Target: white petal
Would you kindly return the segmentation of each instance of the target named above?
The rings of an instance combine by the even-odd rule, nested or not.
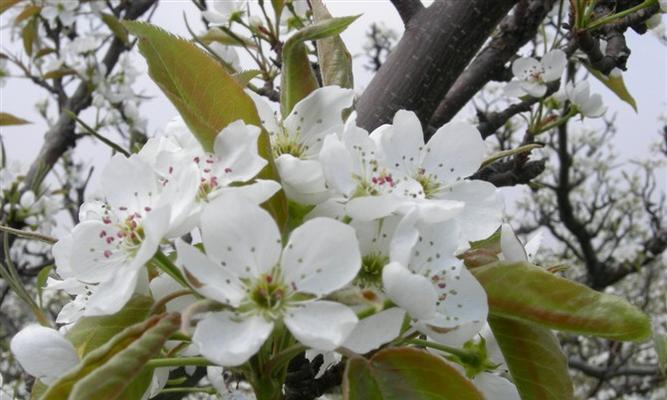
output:
[[[544,72],[542,77],[545,82],[548,82],[560,79],[561,76],[564,70],[567,65],[567,56],[562,50],[556,49],[545,54],[542,59],[541,62]]]
[[[71,233],[65,236],[53,245],[52,252],[56,266],[58,275],[64,279],[73,277],[73,273],[70,264],[70,260],[73,242]]]
[[[391,241],[390,248],[390,260],[398,263],[402,265],[409,265],[412,255],[415,244],[416,245],[419,238],[419,231],[417,228],[417,221],[418,213],[413,211],[402,218],[397,226]]]
[[[526,93],[522,88],[519,82],[519,81],[514,80],[509,82],[504,86],[503,90],[504,94],[510,97],[521,97],[525,95],[526,95]]]
[[[277,264],[281,250],[281,238],[280,233],[270,214],[258,206],[249,202],[242,197],[224,196],[216,199],[209,204],[202,213],[201,227],[203,244],[209,257],[220,263],[224,262],[227,267],[233,269],[241,277],[257,277],[271,270]]]
[[[363,319],[359,321],[355,328],[342,346],[359,354],[365,354],[396,338],[400,333],[405,317],[405,311],[400,308],[392,308]]]
[[[343,195],[348,196],[352,194],[356,187],[356,183],[353,179],[354,164],[352,156],[343,143],[335,134],[331,134],[324,138],[324,142],[318,158],[322,164],[323,173],[329,186]]]
[[[391,216],[381,220],[371,221],[366,221],[352,220],[349,224],[355,228],[362,256],[373,254],[385,256],[389,256],[390,250],[394,248],[391,244],[397,227],[402,218],[399,216]]]
[[[139,275],[139,271],[128,268],[124,268],[117,271],[112,279],[99,284],[93,293],[89,298],[84,313],[85,316],[90,316],[109,315],[114,314],[122,309],[132,296],[136,288]]]
[[[438,328],[422,323],[417,324],[418,330],[432,339],[439,343],[455,347],[461,347],[468,341],[474,338],[478,334],[485,324],[485,321],[480,321],[478,322],[470,322],[462,324],[453,328]]]
[[[542,243],[543,235],[542,231],[538,231],[532,238],[527,241],[525,246],[525,250],[527,257],[528,262],[532,262],[538,251]]]
[[[238,120],[229,124],[217,135],[214,145],[214,151],[217,158],[215,165],[216,174],[220,179],[220,184],[226,184],[229,182],[247,181],[257,175],[268,162],[258,154],[257,141],[261,131],[258,127],[244,124],[242,120]]]
[[[465,202],[465,206],[462,213],[457,217],[465,240],[470,241],[481,240],[487,238],[496,231],[502,222],[504,203],[502,198],[497,192],[495,186],[487,182],[476,180],[464,180],[455,185],[451,186],[441,197],[450,200],[455,200]]]
[[[546,85],[536,81],[520,81],[519,83],[521,87],[525,92],[531,96],[539,98],[545,95],[547,91],[547,87]]]
[[[413,176],[417,172],[421,165],[422,151],[424,147],[423,135],[421,123],[414,112],[403,110],[399,110],[395,115],[393,121],[393,126],[389,129],[383,130],[377,139],[379,144],[379,150],[384,163],[390,168],[394,170],[399,171],[408,176]]]
[[[290,309],[284,319],[285,324],[296,339],[303,344],[314,349],[325,351],[330,351],[340,346],[347,338],[353,330],[358,320],[356,314],[348,307],[338,303],[327,301],[315,301]]]
[[[332,219],[324,218],[316,218],[306,222],[293,231],[286,246],[282,257],[281,264],[285,280],[299,292],[320,295],[328,294],[348,284],[357,274],[361,266],[361,257],[354,229],[348,225]]]
[[[387,295],[392,301],[405,310],[413,317],[419,319],[429,319],[434,316],[437,296],[433,285],[428,278],[413,273],[403,266],[395,262],[391,262],[383,268],[383,282],[385,291]]]
[[[213,198],[220,196],[240,196],[255,204],[260,204],[268,200],[281,189],[281,185],[277,182],[273,180],[268,180],[258,179],[252,183],[251,183],[240,186],[231,186],[222,188],[214,192]]]
[[[458,248],[465,244],[461,239],[461,230],[457,220],[451,220],[433,224],[421,222],[418,224],[419,236],[413,248],[409,263],[407,265],[410,271],[432,279],[434,275],[443,274],[457,274],[462,264],[455,254]]]
[[[325,86],[314,91],[296,104],[291,112],[284,121],[284,125],[289,135],[298,137],[299,142],[308,146],[306,153],[313,156],[318,154],[325,136],[331,133],[340,133],[344,125],[342,114],[343,110],[352,106],[354,92],[350,89],[345,89],[335,86]]]
[[[273,323],[267,321],[261,316],[252,316],[245,319],[239,319],[229,312],[218,312],[210,314],[197,324],[193,337],[193,341],[198,347],[202,355],[209,360],[221,366],[230,367],[238,366],[244,363],[260,349],[273,330]]]
[[[511,227],[507,224],[502,224],[500,243],[502,254],[505,260],[511,262],[527,261],[527,255],[523,245],[515,234]]]
[[[275,160],[287,197],[300,204],[314,204],[320,202],[327,197],[327,189],[322,166],[319,161],[313,160],[302,160],[288,154],[282,154]]]
[[[97,221],[84,221],[76,226],[72,232],[72,241],[77,245],[77,251],[72,251],[70,257],[70,264],[72,272],[77,279],[87,282],[101,282],[109,279],[123,266],[130,262],[129,254],[119,248],[117,234],[121,231],[114,226]],[[113,238],[113,242],[106,241],[108,237]]]
[[[10,347],[17,360],[27,373],[43,380],[48,384],[66,373],[78,364],[79,358],[72,344],[56,330],[38,325],[29,325],[16,334],[11,340]]]
[[[356,197],[350,200],[346,206],[346,213],[354,219],[358,219],[362,221],[370,221],[386,217],[398,210],[407,201],[394,195],[388,194],[387,195],[373,196]]]
[[[445,125],[438,129],[426,146],[427,152],[424,159],[423,166],[427,175],[437,175],[437,180],[449,184],[455,183],[459,180],[469,176],[476,172],[484,159],[486,147],[479,131],[472,125],[462,122],[453,122]]]
[[[152,207],[152,197],[158,194],[157,178],[150,166],[144,162],[137,156],[127,158],[120,154],[114,155],[105,168],[102,174],[101,181],[106,200],[114,209],[127,208],[130,213],[135,212],[139,212],[143,214],[146,207]]]
[[[202,294],[208,298],[213,299],[221,303],[237,307],[245,296],[244,287],[232,269],[214,262],[200,251],[194,247],[180,240],[176,240],[176,248],[178,256],[177,262],[179,266],[185,269],[194,279],[193,286]]]
[[[485,398],[489,399],[504,400],[522,400],[515,385],[501,376],[492,373],[482,372],[473,379],[475,386],[481,391]]]
[[[536,59],[529,57],[522,57],[514,61],[512,65],[512,69],[514,76],[523,81],[527,80],[531,78],[533,74],[537,73],[542,71],[542,67],[540,63]]]
[[[445,279],[440,281],[437,287],[439,298],[437,309],[436,317],[430,320],[424,322],[432,326],[443,328],[452,328],[463,324],[470,323],[485,322],[488,314],[488,306],[486,293],[474,276],[465,267],[460,269],[459,274],[445,274]]]
[[[263,97],[248,89],[245,91],[251,98],[255,104],[258,113],[262,124],[264,128],[268,131],[270,135],[280,132],[280,124],[279,124],[276,111],[274,111],[269,103]]]

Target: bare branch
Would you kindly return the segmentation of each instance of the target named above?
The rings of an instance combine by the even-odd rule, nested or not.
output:
[[[412,17],[425,8],[420,0],[391,0],[391,2],[398,12],[405,26],[408,24]]]

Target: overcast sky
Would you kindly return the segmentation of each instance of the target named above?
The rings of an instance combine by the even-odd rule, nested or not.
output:
[[[608,90],[595,82],[591,82],[594,92],[602,93],[610,112],[618,112],[619,134],[615,140],[619,151],[627,158],[640,157],[647,152],[649,144],[657,140],[658,118],[667,108],[667,49],[650,33],[641,37],[630,31],[627,36],[629,46],[632,50],[625,79],[630,92],[636,97],[639,107],[639,113],[635,114],[630,107],[616,99]],[[28,163],[33,160],[39,148],[46,128],[34,111],[34,103],[44,97],[43,92],[25,80],[15,79],[8,81],[0,94],[0,110],[37,122],[31,125],[16,127],[2,127],[0,133],[7,147],[9,158],[22,160]],[[354,57],[355,86],[359,93],[371,79],[371,74],[363,68],[365,61],[361,55],[366,32],[371,21],[380,21],[400,32],[403,26],[393,7],[385,0],[327,0],[326,4],[334,16],[363,15],[341,35]],[[152,22],[172,32],[188,37],[181,15],[185,12],[192,26],[201,29],[199,13],[189,0],[162,0]],[[137,86],[154,98],[142,105],[141,112],[149,121],[149,134],[156,134],[168,122],[177,112],[145,74]],[[89,138],[81,142],[77,152],[77,158],[98,165],[108,159],[109,149]],[[3,49],[16,49],[21,43],[13,43],[4,30],[0,33],[0,44]],[[137,68],[145,72],[145,62],[137,56]],[[1,25],[7,24],[7,14],[0,18]],[[664,173],[661,178],[663,189],[667,186]]]

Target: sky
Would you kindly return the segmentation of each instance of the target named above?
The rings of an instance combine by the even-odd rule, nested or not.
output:
[[[633,32],[628,32],[627,37],[632,53],[628,63],[628,71],[624,75],[627,86],[638,102],[640,113],[635,113],[629,106],[618,99],[596,81],[591,81],[592,91],[602,94],[610,112],[616,112],[619,132],[614,140],[618,150],[625,159],[641,157],[647,153],[649,145],[658,139],[659,115],[665,115],[667,108],[667,48],[650,33],[641,37]],[[22,79],[10,79],[0,93],[0,110],[37,122],[31,125],[0,128],[0,133],[5,143],[9,158],[21,160],[27,163],[31,162],[39,150],[46,127],[34,111],[34,103],[43,98],[42,90]],[[385,0],[327,0],[326,4],[333,16],[362,15],[341,35],[354,58],[355,88],[359,94],[372,78],[372,74],[363,67],[366,62],[362,55],[366,32],[371,22],[381,22],[400,33],[403,28],[402,22],[393,7]],[[195,30],[200,30],[199,13],[190,0],[162,0],[151,22],[176,34],[189,37],[183,21],[183,12]],[[147,75],[143,75],[136,87],[153,98],[142,105],[141,114],[149,120],[148,130],[151,135],[159,133],[162,128],[177,112]],[[109,148],[86,137],[77,148],[76,158],[101,167],[108,160]],[[0,47],[4,49],[18,49],[20,41],[12,40],[4,29],[0,34]],[[147,70],[144,61],[138,55],[135,59],[137,68],[142,71]],[[662,174],[661,182],[663,190],[667,190],[667,174]],[[9,22],[6,14],[0,17],[2,27]]]

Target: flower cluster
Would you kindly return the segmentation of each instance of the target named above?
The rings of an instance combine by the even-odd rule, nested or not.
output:
[[[100,196],[83,204],[79,212],[80,223],[53,247],[60,279],[49,279],[49,289],[63,289],[75,297],[58,315],[58,322],[67,326],[82,317],[117,313],[135,293],[149,294],[158,300],[185,288],[193,293],[169,302],[166,306],[191,316],[195,351],[219,366],[234,367],[246,363],[271,338],[281,338],[321,352],[341,350],[364,354],[384,344],[418,332],[440,342],[458,346],[474,338],[485,325],[488,308],[484,290],[458,257],[476,240],[486,239],[500,228],[504,205],[493,184],[466,178],[479,169],[485,155],[485,145],[478,131],[467,123],[450,123],[440,128],[426,144],[416,114],[399,110],[392,123],[369,133],[355,124],[355,115],[343,118],[353,101],[353,91],[331,86],[314,91],[284,116],[274,112],[272,106],[253,94],[263,127],[235,121],[220,131],[211,150],[203,149],[181,119],[174,119],[165,130],[165,135],[151,139],[136,155],[115,155],[102,173]],[[267,162],[257,151],[262,128],[268,133],[281,183],[256,178]],[[291,209],[287,225],[261,205],[284,191]],[[20,336],[14,342],[18,359],[30,370],[29,363],[22,362]],[[176,273],[157,273],[165,264],[177,267]],[[55,378],[42,371],[34,370],[38,377]]]

